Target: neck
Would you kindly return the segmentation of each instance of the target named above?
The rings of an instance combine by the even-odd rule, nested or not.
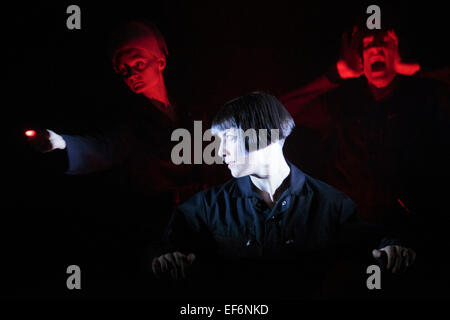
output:
[[[372,95],[376,101],[379,101],[384,99],[390,96],[393,92],[394,91],[395,79],[393,79],[389,84],[383,87],[377,87],[372,84],[369,83],[369,87],[372,94]]]
[[[270,161],[262,171],[264,171],[259,174],[250,176],[251,181],[258,190],[262,192],[263,197],[268,196],[271,202],[275,202],[280,195],[279,193],[276,197],[277,191],[282,184],[285,179],[289,176],[290,169],[281,151],[277,157],[270,157]]]
[[[147,91],[143,92],[143,95],[153,102],[152,103],[156,105],[161,111],[166,112],[170,103],[168,96],[166,87],[163,79],[160,80],[156,86],[153,87],[148,89]]]

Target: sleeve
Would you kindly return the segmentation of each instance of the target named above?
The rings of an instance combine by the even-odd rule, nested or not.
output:
[[[204,192],[203,191],[198,193],[182,204],[175,210],[167,227],[163,241],[163,246],[161,249],[161,254],[178,251],[187,254],[194,253],[197,258],[207,255],[211,252],[212,237],[209,232]]]
[[[332,123],[332,115],[331,115],[327,100],[327,93],[339,87],[339,82],[335,81],[336,76],[334,75],[337,71],[333,72],[329,71],[326,74],[306,85],[281,97],[280,100],[291,114],[296,124],[312,129],[324,131],[330,127]]]
[[[361,218],[357,205],[347,196],[344,195],[338,205],[339,218],[338,237],[338,242],[343,251],[350,255],[365,255],[371,257],[371,253],[373,249],[380,249],[389,245],[401,245],[397,235],[387,229],[373,223],[370,223]]]
[[[66,142],[66,146],[68,161],[68,168],[65,173],[70,175],[85,174],[108,169],[124,160],[130,153],[135,143],[135,139],[128,127],[120,127],[118,129],[96,134],[84,136],[66,135],[61,135]]]

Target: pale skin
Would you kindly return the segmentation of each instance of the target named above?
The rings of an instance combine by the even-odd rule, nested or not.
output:
[[[289,176],[290,170],[284,157],[282,149],[283,143],[279,141],[271,144],[265,148],[255,151],[250,152],[245,155],[237,150],[240,150],[236,133],[236,129],[228,129],[216,133],[220,139],[220,143],[219,152],[225,161],[231,173],[235,178],[249,175],[252,183],[256,190],[263,198],[269,207],[273,208],[284,190],[282,186],[283,181]],[[164,254],[156,258],[152,262],[152,269],[154,274],[158,277],[167,276],[175,280],[186,278],[186,271],[192,266],[195,259],[195,253],[191,253],[187,254],[178,252]],[[398,273],[403,271],[414,263],[417,254],[411,249],[398,246],[387,246],[380,249],[375,249],[371,252],[374,259],[380,259],[384,256],[387,260],[386,269],[394,273]]]

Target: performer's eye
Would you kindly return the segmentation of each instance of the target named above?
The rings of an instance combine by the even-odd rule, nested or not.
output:
[[[137,63],[136,61],[136,66],[138,69],[142,69],[144,66],[145,65],[143,61],[138,61]]]

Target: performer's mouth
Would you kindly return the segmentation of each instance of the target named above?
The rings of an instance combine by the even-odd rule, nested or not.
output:
[[[372,73],[373,72],[382,71],[386,70],[386,68],[385,57],[382,55],[375,55],[371,57],[369,61],[370,61],[370,65]]]
[[[145,84],[142,82],[138,82],[134,84],[133,83],[133,88],[136,89],[142,88]]]
[[[386,63],[383,61],[376,61],[371,64],[371,70],[374,72],[380,71],[384,71],[386,68]]]

